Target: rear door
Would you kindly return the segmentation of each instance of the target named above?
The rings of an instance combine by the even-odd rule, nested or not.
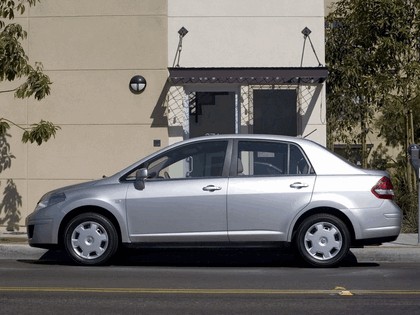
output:
[[[237,159],[236,174],[229,179],[228,204],[227,208],[228,214],[228,233],[230,241],[285,241],[290,223],[298,212],[310,202],[316,177],[302,150],[295,143],[282,142],[246,140],[239,140],[234,154]]]

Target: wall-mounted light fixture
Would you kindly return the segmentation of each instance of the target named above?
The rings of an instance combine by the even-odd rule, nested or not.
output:
[[[318,62],[318,66],[323,66],[320,61],[317,55],[313,44],[311,40],[310,35],[313,32],[307,27],[305,27],[301,32],[304,36],[304,40],[302,53],[301,60],[301,68],[303,65],[303,61],[305,50],[306,40],[309,39],[310,44],[312,48],[314,54]]]
[[[306,27],[300,32],[306,37],[310,35],[312,31],[307,27]]]
[[[180,55],[181,55],[182,47],[182,41],[184,37],[188,32],[188,31],[185,27],[181,27],[178,32],[179,36],[179,41],[176,53],[173,64],[173,67],[179,67]]]
[[[137,76],[132,77],[129,83],[129,87],[130,91],[134,94],[138,94],[142,93],[145,89],[147,84],[146,80],[143,76],[139,75],[135,75]]]

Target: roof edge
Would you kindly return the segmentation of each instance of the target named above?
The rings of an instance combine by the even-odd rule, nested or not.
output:
[[[204,83],[235,83],[258,84],[298,84],[302,83],[311,84],[318,84],[323,83],[327,78],[329,70],[325,67],[181,67],[168,68],[169,74],[169,81],[173,84]]]

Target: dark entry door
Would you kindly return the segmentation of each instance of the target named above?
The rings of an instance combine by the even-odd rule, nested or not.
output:
[[[296,90],[254,90],[253,96],[254,116],[254,124],[253,133],[258,134],[272,134],[293,136],[297,136],[298,132],[297,119],[297,95]]]
[[[189,124],[190,138],[201,136],[211,133],[218,134],[235,134],[235,93],[231,92],[195,92],[195,97],[191,103],[190,101],[190,115]]]

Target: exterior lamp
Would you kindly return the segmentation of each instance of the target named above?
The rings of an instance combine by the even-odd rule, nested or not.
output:
[[[185,27],[181,27],[178,32],[179,35],[182,39],[188,32],[188,31]]]
[[[305,27],[301,32],[305,37],[309,36],[311,34],[311,30],[307,27]]]
[[[313,32],[307,27],[305,27],[301,32],[304,36],[304,41],[302,53],[301,62],[301,68],[303,65],[303,59],[305,50],[306,40],[309,39],[310,44],[312,48],[314,54],[318,62],[318,66],[320,67],[323,66],[320,61],[316,53],[314,46],[310,37],[310,34]]]
[[[188,32],[188,31],[185,27],[181,27],[178,32],[179,36],[179,40],[177,49],[173,64],[173,67],[179,67],[180,55],[181,55],[182,47],[182,41],[184,37]],[[175,64],[176,62],[176,66]]]
[[[146,80],[143,76],[139,75],[135,75],[137,76],[132,77],[129,83],[129,87],[130,91],[134,94],[138,94],[142,93],[145,89],[147,84]]]

